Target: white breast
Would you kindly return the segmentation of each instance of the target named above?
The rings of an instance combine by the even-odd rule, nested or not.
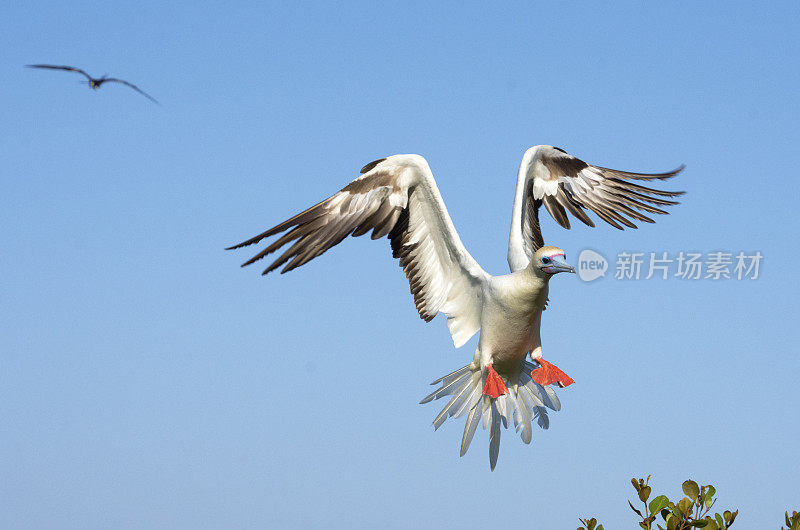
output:
[[[510,363],[517,364],[531,350],[540,346],[540,332],[541,315],[547,296],[547,282],[534,276],[527,269],[503,276],[492,277],[487,286],[481,322],[481,336],[479,346],[483,364],[490,362],[503,364]]]

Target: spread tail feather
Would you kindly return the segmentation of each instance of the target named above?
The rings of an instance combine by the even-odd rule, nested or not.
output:
[[[421,401],[422,404],[450,396],[449,400],[432,422],[436,430],[450,417],[458,418],[467,415],[462,438],[460,456],[466,454],[479,424],[483,422],[483,429],[490,428],[489,454],[491,470],[495,468],[499,453],[501,433],[501,425],[506,428],[512,423],[524,442],[528,444],[532,441],[533,420],[543,429],[549,428],[548,408],[555,411],[560,410],[561,404],[554,390],[550,385],[546,386],[539,385],[532,380],[530,373],[537,366],[524,360],[516,383],[505,382],[509,391],[495,399],[483,393],[486,376],[479,367],[470,364],[436,380],[430,384],[440,386]]]

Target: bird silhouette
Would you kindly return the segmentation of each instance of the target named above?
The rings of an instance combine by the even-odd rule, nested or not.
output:
[[[116,82],[127,86],[144,96],[153,102],[160,105],[160,103],[154,98],[130,82],[116,78],[104,76],[96,79],[83,70],[75,67],[43,64],[31,64],[26,66],[30,68],[34,68],[69,71],[80,73],[87,78],[89,87],[95,90],[99,89],[105,82]]]

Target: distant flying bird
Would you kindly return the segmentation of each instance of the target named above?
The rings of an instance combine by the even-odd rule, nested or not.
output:
[[[484,271],[464,247],[447,211],[426,159],[418,155],[395,155],[369,163],[361,169],[362,175],[327,199],[231,249],[258,243],[265,238],[286,232],[241,266],[252,264],[291,242],[291,246],[262,272],[266,274],[282,266],[283,274],[321,255],[350,235],[359,237],[372,229],[372,240],[388,235],[393,253],[408,278],[418,313],[425,322],[444,312],[455,347],[462,347],[476,332],[481,331],[472,362],[430,384],[442,385],[421,402],[452,396],[432,423],[437,430],[448,417],[467,416],[461,446],[461,455],[466,454],[478,424],[490,425],[489,466],[495,467],[499,451],[501,422],[506,429],[512,420],[526,445],[532,439],[532,420],[546,430],[549,425],[547,408],[558,411],[561,406],[553,386],[566,387],[574,381],[542,356],[540,333],[541,316],[548,300],[549,281],[555,274],[575,271],[560,248],[544,245],[538,215],[542,204],[559,225],[570,229],[569,215],[594,227],[584,208],[618,229],[637,228],[631,220],[654,222],[647,214],[666,214],[660,207],[678,204],[670,198],[683,194],[646,187],[631,181],[669,180],[684,168],[657,174],[631,173],[590,165],[553,146],[539,145],[525,151],[518,174],[509,241],[508,260],[512,274],[493,276]]]
[[[50,65],[42,64],[33,64],[26,67],[33,68],[59,70],[76,72],[81,74],[88,79],[88,85],[93,89],[98,90],[105,82],[116,82],[128,86],[155,103],[160,104],[158,101],[146,93],[130,82],[116,78],[112,78],[104,76],[100,78],[93,78],[83,70],[78,68],[67,66]]]

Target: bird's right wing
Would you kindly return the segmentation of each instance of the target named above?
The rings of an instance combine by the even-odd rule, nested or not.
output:
[[[683,166],[669,172],[652,174],[627,172],[591,165],[553,146],[542,145],[531,148],[525,155],[519,172],[509,251],[509,263],[513,271],[525,267],[536,250],[544,245],[539,219],[539,210],[543,205],[557,223],[570,230],[569,214],[589,226],[595,226],[585,210],[591,211],[604,221],[617,229],[638,228],[630,219],[649,223],[655,222],[647,214],[667,214],[661,207],[679,204],[671,198],[683,195],[683,191],[673,192],[644,186],[630,181],[650,181],[671,179],[682,170]]]
[[[127,86],[131,88],[152,101],[160,106],[160,103],[154,98],[133,84],[124,80],[116,78],[106,78],[102,80],[105,82],[117,82]]]
[[[458,348],[480,329],[480,313],[482,305],[482,286],[488,276],[468,252],[457,234],[426,160],[418,155],[396,155],[370,163],[361,169],[363,174],[334,195],[284,222],[229,249],[233,249],[257,243],[265,238],[287,232],[241,266],[246,266],[274,252],[289,243],[294,243],[264,270],[263,275],[283,266],[282,274],[308,262],[339,243],[349,235],[360,236],[372,230],[372,239],[389,236],[394,257],[399,259],[408,279],[420,317],[429,322],[439,311],[446,314],[448,327]]]
[[[52,65],[40,64],[25,65],[30,68],[51,69],[56,70],[71,71],[79,73],[85,76],[90,82],[92,79],[90,75],[81,69],[73,67],[67,66]]]

